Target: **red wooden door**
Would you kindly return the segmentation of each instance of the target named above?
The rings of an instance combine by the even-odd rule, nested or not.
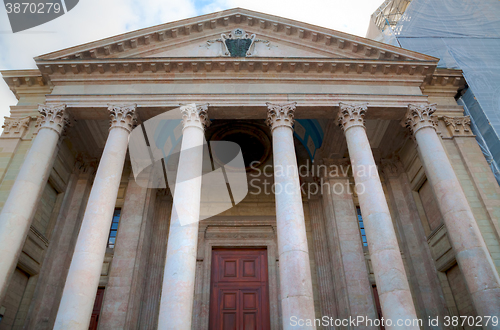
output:
[[[210,330],[270,330],[267,260],[267,251],[263,249],[241,249],[237,250],[221,249],[214,249],[212,255],[211,289],[210,312]]]

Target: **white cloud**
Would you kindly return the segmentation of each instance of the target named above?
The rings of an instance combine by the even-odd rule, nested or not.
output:
[[[33,58],[43,54],[108,37],[130,31],[167,22],[196,16],[197,12],[193,2],[184,0],[180,1],[144,0],[140,1],[132,0],[80,0],[77,6],[66,14],[52,21],[29,30],[12,34],[5,9],[0,9],[0,70],[37,68]],[[9,115],[10,110],[9,106],[18,103],[6,84],[3,80],[0,84],[0,123],[3,123],[3,117]]]
[[[215,0],[209,5],[203,7],[204,13],[208,12],[213,8],[218,8],[225,9],[239,7],[264,13],[292,19],[353,34],[364,37],[368,28],[369,18],[374,11],[381,5],[382,1],[366,0],[318,0],[300,1],[278,0],[271,1],[267,0]]]
[[[33,58],[40,55],[69,47],[150,26],[231,8],[239,7],[288,18],[361,36],[365,35],[371,13],[379,6],[382,1],[364,0],[326,0],[292,1],[246,0],[217,0],[213,1],[199,0],[140,0],[80,0],[77,6],[66,14],[50,22],[23,32],[12,34],[5,9],[0,9],[0,70],[36,68]],[[0,84],[0,123],[3,122],[3,116],[9,116],[9,105],[13,105],[17,102],[3,80]]]

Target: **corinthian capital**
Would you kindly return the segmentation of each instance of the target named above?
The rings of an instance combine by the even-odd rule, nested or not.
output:
[[[366,113],[367,109],[367,103],[356,104],[352,104],[340,103],[340,111],[338,115],[338,125],[342,128],[344,132],[349,128],[357,126],[364,127],[364,117]]]
[[[267,123],[270,127],[271,131],[278,127],[282,126],[289,127],[293,129],[294,119],[294,114],[297,102],[286,104],[274,104],[267,102],[268,110]]]
[[[470,122],[471,124],[470,116],[465,116],[453,117],[443,116],[444,121],[448,129],[451,136],[473,136],[473,135],[470,128]]]
[[[2,128],[4,128],[2,135],[4,137],[14,137],[18,138],[23,136],[26,130],[28,129],[31,118],[29,115],[28,117],[20,118],[14,118],[4,117],[5,119]]]
[[[408,104],[408,110],[401,124],[404,127],[406,127],[414,134],[419,130],[425,127],[429,127],[434,128],[436,123],[433,114],[436,110],[436,104]]]
[[[136,123],[136,104],[124,104],[120,105],[109,105],[108,110],[110,114],[110,130],[114,128],[121,128],[125,129],[129,132],[131,132]]]
[[[53,105],[49,105],[39,104],[39,108],[38,110],[41,115],[37,121],[37,125],[38,129],[45,129],[43,128],[51,129],[55,131],[61,136],[66,127],[70,125],[69,116],[66,111],[66,104]]]
[[[204,129],[210,125],[210,121],[208,117],[208,104],[197,105],[193,103],[192,104],[182,105],[180,109],[182,116],[183,128],[190,127],[190,126],[197,127]]]

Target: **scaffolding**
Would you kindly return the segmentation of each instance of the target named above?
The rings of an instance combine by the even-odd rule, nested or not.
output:
[[[367,37],[379,41],[439,58],[438,68],[461,69],[470,90],[457,101],[469,111],[474,123],[472,129],[496,178],[500,182],[500,114],[500,29],[500,1],[496,0],[386,0],[372,15]]]
[[[372,20],[380,31],[384,31],[388,27],[394,29],[406,10],[411,1],[412,0],[385,0],[383,4],[372,14]]]

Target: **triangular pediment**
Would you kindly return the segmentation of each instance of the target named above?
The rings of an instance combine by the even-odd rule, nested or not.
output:
[[[275,16],[239,8],[219,12],[164,24],[77,46],[37,57],[36,61],[55,60],[116,59],[137,58],[177,58],[186,57],[217,58],[230,57],[224,44],[226,39],[237,29],[247,34],[253,40],[248,54],[242,57],[289,58],[324,58],[345,59],[435,61],[433,57],[345,33]]]

